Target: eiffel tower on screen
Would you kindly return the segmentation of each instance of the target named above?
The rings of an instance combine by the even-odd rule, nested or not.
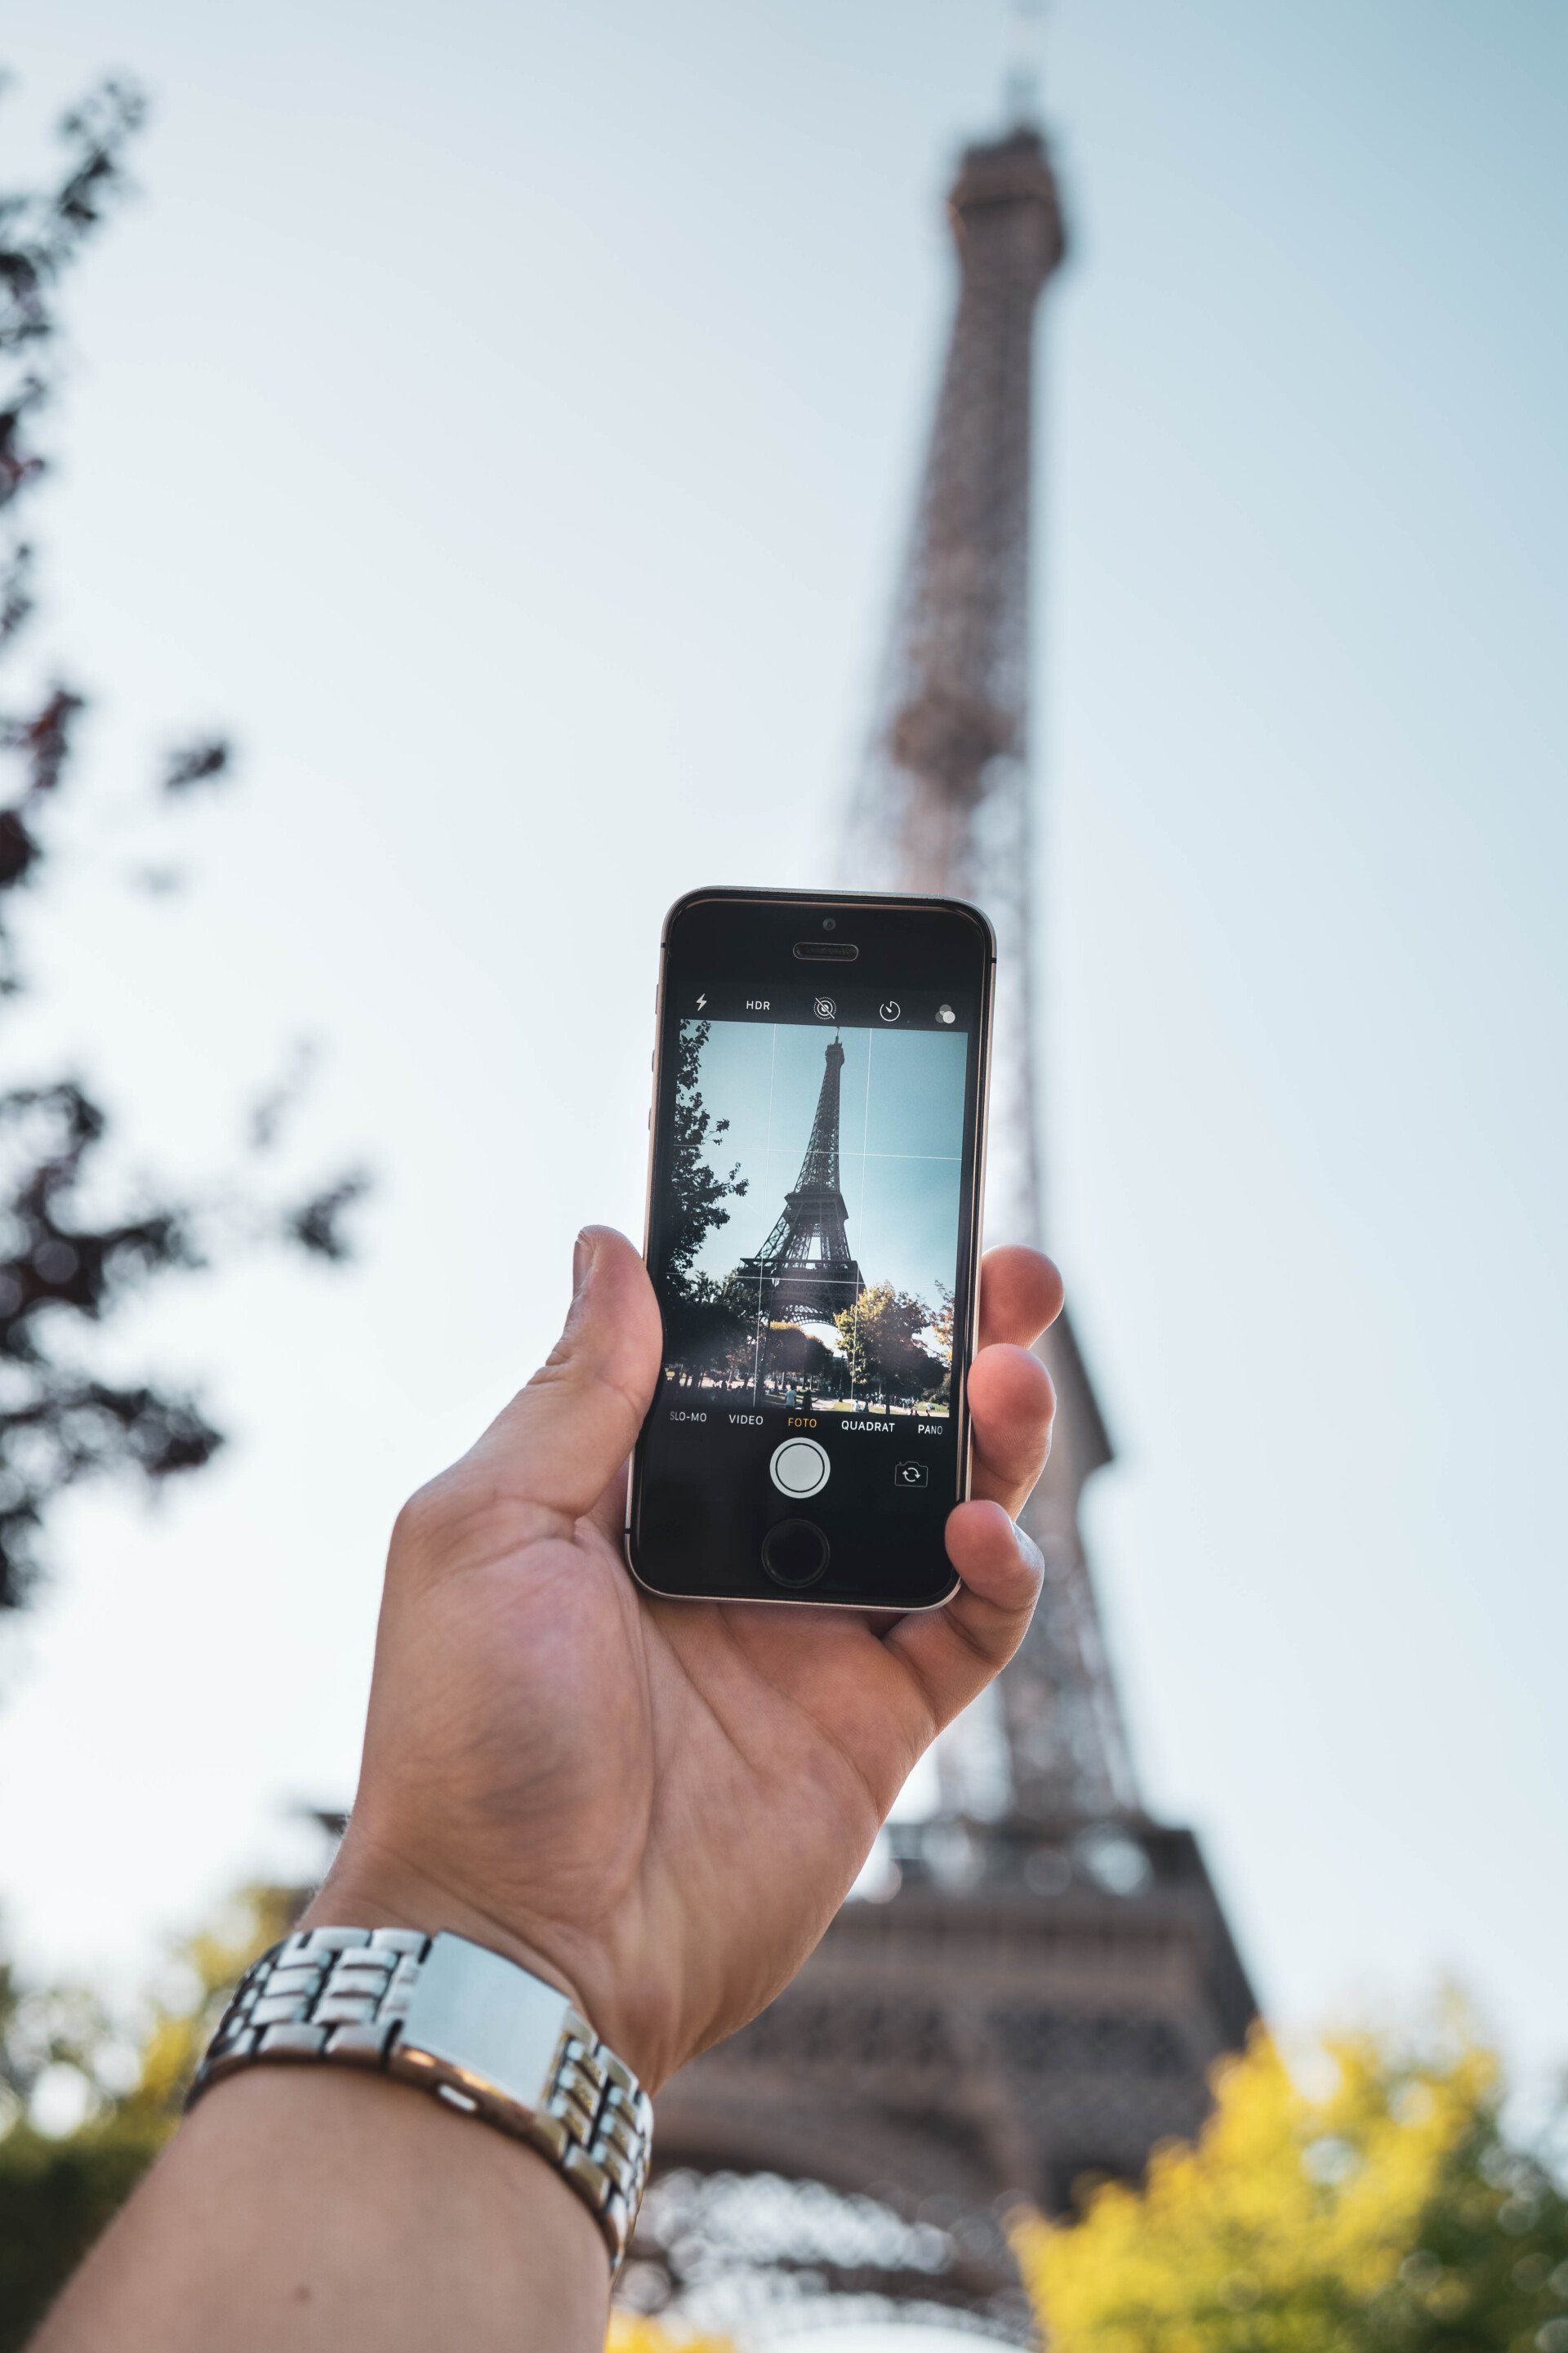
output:
[[[847,1239],[846,1206],[840,1182],[840,1096],[845,1051],[837,1033],[826,1050],[824,1073],[805,1154],[795,1187],[786,1193],[784,1206],[758,1254],[741,1261],[736,1277],[755,1297],[759,1319],[783,1315],[831,1324],[840,1312],[853,1307],[865,1286]]]

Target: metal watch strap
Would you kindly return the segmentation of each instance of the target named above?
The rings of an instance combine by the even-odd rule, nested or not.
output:
[[[419,2084],[451,2105],[528,2142],[552,2160],[591,2207],[617,2267],[632,2233],[647,2170],[652,2106],[632,2073],[597,2038],[563,1993],[487,1948],[448,1933],[322,1926],[297,1932],[255,1961],[237,1988],[190,2089],[187,2107],[229,2073],[257,2063],[335,2063],[378,2070]]]

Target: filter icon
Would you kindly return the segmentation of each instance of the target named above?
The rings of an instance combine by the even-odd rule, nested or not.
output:
[[[955,1010],[949,1005],[943,1004],[938,1008],[938,1020],[945,1025],[952,1026],[956,1020]]]

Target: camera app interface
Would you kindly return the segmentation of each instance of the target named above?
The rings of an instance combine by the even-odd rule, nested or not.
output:
[[[700,1435],[711,1462],[715,1436],[781,1500],[825,1513],[837,1502],[880,1511],[952,1485],[954,1298],[963,1215],[966,1091],[973,1007],[934,994],[801,987],[784,995],[685,991],[668,1050],[674,1054],[654,1261],[665,1326],[664,1373],[655,1415],[667,1464]]]

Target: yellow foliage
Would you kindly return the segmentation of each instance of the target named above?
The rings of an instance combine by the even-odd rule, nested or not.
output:
[[[1019,2220],[1014,2230],[1015,2250],[1053,2353],[1331,2353],[1379,2341],[1397,2303],[1410,2324],[1435,2317],[1436,2297],[1417,2295],[1415,2285],[1444,2270],[1435,2259],[1415,2253],[1462,2156],[1495,2133],[1497,2072],[1493,2057],[1464,2033],[1447,2032],[1436,2055],[1396,2054],[1368,2034],[1341,2036],[1324,2044],[1327,2086],[1314,2094],[1292,2075],[1273,2042],[1259,2029],[1244,2054],[1216,2071],[1214,2111],[1197,2141],[1156,2151],[1142,2187],[1109,2183],[1091,2189],[1077,2221]],[[1506,2223],[1489,2241],[1511,2260],[1521,2252]],[[1490,2211],[1508,2195],[1478,2178],[1474,2186]],[[1467,2215],[1480,2211],[1467,2189]]]
[[[248,1889],[230,1906],[222,1926],[181,1947],[158,1998],[135,2019],[115,2022],[90,1995],[68,1989],[26,1990],[0,1961],[0,2353],[21,2347],[72,2269],[174,2129],[180,2094],[216,2022],[223,1992],[257,1954],[288,1932],[294,1898],[275,1889]],[[80,2125],[63,2135],[42,2131],[30,2116],[27,2102],[45,2066],[53,2074],[76,2077],[83,2112]],[[134,2072],[127,2085],[123,2054],[132,2038],[136,2047]]]
[[[224,2000],[251,1961],[289,1933],[298,1902],[292,1893],[264,1884],[245,1887],[227,1907],[222,1921],[184,1941],[176,1956],[188,1975],[189,1989],[173,2001],[158,2003],[150,2020],[139,2055],[139,2077],[130,2100],[166,2118],[172,2131],[180,2097],[214,2029]]]
[[[673,2333],[658,2321],[618,2311],[612,2315],[605,2353],[735,2353],[730,2340]]]

